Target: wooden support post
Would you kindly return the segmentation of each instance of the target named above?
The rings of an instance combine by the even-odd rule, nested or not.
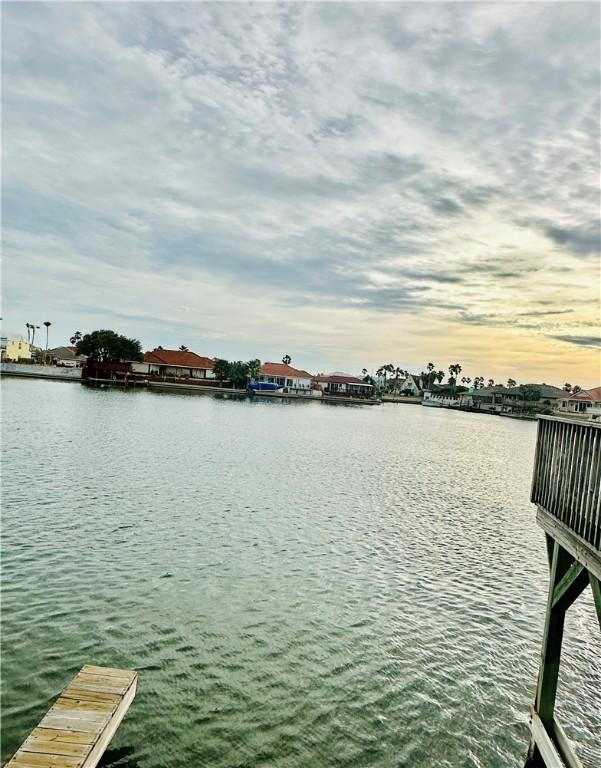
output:
[[[589,572],[589,577],[598,619],[601,630],[601,583],[598,578]]]
[[[547,551],[550,555],[550,577],[545,624],[535,703],[536,722],[540,728],[550,730],[553,724],[553,718],[558,679],[562,640],[566,608],[565,602],[554,605],[554,598],[557,589],[575,561],[572,555],[562,548],[550,535],[546,534]],[[534,727],[526,764],[527,768],[544,768],[546,762],[536,742]]]
[[[547,609],[541,656],[535,708],[542,723],[547,729],[552,726],[559,671],[559,667],[565,615],[567,605],[561,602],[554,606],[555,590],[569,570],[575,559],[555,541],[551,566],[549,590]]]

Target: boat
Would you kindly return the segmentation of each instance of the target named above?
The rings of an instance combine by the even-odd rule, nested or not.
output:
[[[274,382],[251,382],[249,385],[249,390],[254,393],[263,392],[273,392],[284,391],[284,387],[281,385]]]

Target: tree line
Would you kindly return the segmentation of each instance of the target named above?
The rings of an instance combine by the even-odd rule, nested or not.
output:
[[[473,377],[465,376],[458,378],[464,369],[460,363],[455,362],[448,366],[448,375],[446,386],[450,391],[455,392],[460,390],[465,391],[471,387],[477,390],[486,387],[491,388],[502,384],[491,378],[486,380],[484,376],[477,376]],[[410,375],[408,371],[391,363],[380,365],[376,372],[376,376],[384,379],[380,387],[383,391],[392,390],[403,391],[403,385],[399,386],[399,381],[402,377],[404,381]],[[444,370],[438,369],[434,362],[427,362],[426,371],[422,370],[418,377],[422,382],[423,388],[437,383],[441,385],[446,375]],[[510,377],[504,386],[511,389],[519,386],[521,393],[527,395],[526,399],[539,399],[527,388],[529,387],[537,390],[540,398],[540,389],[531,385],[518,385],[517,381]],[[579,385],[573,386],[569,383],[565,383],[562,390],[573,394],[582,390]],[[376,384],[373,378],[368,375],[368,371],[365,367],[362,372],[365,382]]]
[[[71,344],[75,346],[77,354],[86,355],[91,362],[122,362],[131,360],[143,361],[142,345],[139,340],[119,334],[111,330],[103,329],[84,334],[77,330],[70,339]],[[261,363],[257,358],[247,361],[231,361],[221,358],[215,358],[213,370],[216,379],[230,382],[237,387],[246,386],[250,380],[259,379]],[[464,369],[459,362],[449,364],[446,386],[452,391],[464,391],[472,385],[475,390],[485,387],[495,387],[494,379],[481,376],[458,378]],[[405,381],[410,372],[391,363],[380,365],[375,374],[384,380],[380,387],[384,391],[390,390],[402,391],[401,378]],[[441,384],[446,375],[444,370],[440,369],[432,362],[428,362],[425,369],[419,375],[423,386],[429,386],[436,383]],[[565,392],[574,394],[581,391],[581,387],[566,382],[562,387]],[[540,397],[540,389],[531,385],[521,385],[520,390],[531,396],[524,399],[538,399],[533,392],[524,392],[529,387],[537,389]],[[28,335],[33,343],[37,326],[27,323]],[[368,374],[367,368],[363,368],[362,373],[365,381],[376,385],[376,381]],[[509,377],[505,385],[510,389],[518,386],[517,381]],[[283,364],[290,365],[291,359],[287,353],[282,359]],[[185,345],[180,345],[180,351],[189,351]],[[47,333],[51,322],[45,322]]]

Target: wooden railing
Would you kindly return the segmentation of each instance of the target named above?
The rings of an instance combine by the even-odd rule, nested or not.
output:
[[[555,716],[555,707],[566,612],[589,585],[601,628],[601,457],[601,424],[553,417],[541,416],[539,423],[531,499],[537,506],[537,521],[545,532],[550,574],[546,614],[536,695],[531,720],[531,738],[526,765],[530,768],[583,768],[581,763]]]
[[[601,450],[601,425],[596,423],[541,416],[538,429],[538,437],[533,478],[531,500],[579,538],[579,540],[598,552],[601,547]]]

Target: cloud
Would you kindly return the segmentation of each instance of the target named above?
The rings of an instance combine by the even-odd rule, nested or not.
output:
[[[578,254],[591,254],[599,256],[601,253],[601,226],[599,221],[595,221],[588,224],[570,228],[550,225],[545,227],[545,234],[556,243],[566,247]]]
[[[468,330],[497,328],[515,342],[514,331],[530,329],[552,359],[551,333],[573,337],[575,325],[560,324],[570,312],[580,328],[593,319],[600,299],[587,271],[598,244],[599,90],[599,9],[591,4],[407,4],[401,16],[385,4],[249,4],[238,6],[211,4],[11,4],[4,9],[3,86],[5,160],[3,169],[4,289],[8,315],[18,327],[42,310],[69,334],[86,306],[90,323],[128,317],[149,347],[172,307],[192,307],[186,314],[174,308],[173,338],[199,333],[199,345],[219,328],[243,356],[254,354],[247,329],[258,327],[267,346],[306,327],[322,327],[323,344],[354,360],[363,328],[389,321],[392,340],[414,334],[425,358],[432,343],[455,348]],[[426,331],[427,321],[449,329],[439,339]],[[352,312],[357,322],[332,323],[337,312]],[[117,274],[128,289],[124,294],[111,284]],[[496,351],[483,342],[482,357],[493,359]]]
[[[568,343],[579,346],[592,347],[594,348],[601,347],[601,336],[587,336],[565,335],[555,335],[550,338],[552,338]]]

